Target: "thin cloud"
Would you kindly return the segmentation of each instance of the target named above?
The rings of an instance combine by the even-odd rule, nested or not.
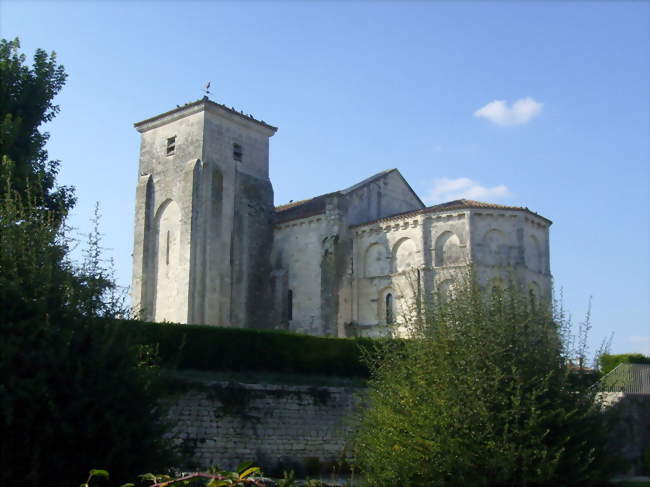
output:
[[[512,195],[507,186],[503,184],[491,187],[486,187],[469,178],[463,177],[455,179],[441,178],[434,179],[432,186],[425,199],[428,204],[433,204],[461,199],[484,200],[500,200]]]
[[[518,99],[509,108],[506,100],[496,100],[491,102],[474,112],[474,116],[480,118],[484,118],[498,125],[505,126],[520,125],[528,122],[540,114],[542,109],[542,104],[536,101],[532,97]]]

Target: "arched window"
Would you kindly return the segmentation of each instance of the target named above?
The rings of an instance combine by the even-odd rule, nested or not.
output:
[[[460,242],[458,236],[449,231],[445,231],[436,239],[435,248],[435,266],[441,266],[454,265],[462,263],[463,257],[462,250],[460,246]]]
[[[177,302],[177,296],[182,294],[180,289],[184,274],[183,268],[181,264],[181,212],[177,203],[169,199],[163,202],[158,209],[154,220],[155,238],[154,259],[155,271],[153,309],[153,317],[156,322],[168,321],[173,322],[181,322],[187,319],[186,312]]]
[[[393,303],[393,297],[392,293],[387,293],[385,299],[385,320],[387,324],[392,324],[394,320]]]
[[[532,288],[530,289],[529,290],[529,297],[530,307],[532,311],[536,310],[537,301],[537,297],[534,290]]]
[[[293,318],[293,292],[292,290],[288,290],[287,311],[288,315],[288,319],[290,322]]]
[[[167,230],[166,237],[166,265],[169,265],[170,247],[170,232],[171,231]]]
[[[395,246],[393,250],[393,260],[394,272],[399,272],[408,271],[415,266],[416,258],[416,247],[414,241],[408,238],[402,238]]]
[[[543,255],[541,249],[540,243],[536,237],[532,235],[528,237],[528,244],[526,248],[526,252],[527,264],[529,268],[534,271],[539,273],[543,272]]]
[[[539,285],[533,280],[528,287],[529,302],[531,310],[535,311],[540,304],[540,300],[541,294]]]
[[[364,263],[365,277],[370,277],[383,276],[390,273],[389,266],[389,260],[387,257],[387,251],[383,244],[376,243],[372,243],[367,249],[365,253]]]
[[[437,290],[438,294],[438,298],[441,303],[445,303],[449,301],[453,297],[454,291],[454,281],[451,279],[446,279],[438,284]]]

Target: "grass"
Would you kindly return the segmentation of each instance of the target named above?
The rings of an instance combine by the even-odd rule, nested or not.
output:
[[[224,372],[208,371],[188,369],[164,369],[163,374],[171,379],[186,382],[191,382],[208,383],[217,381],[228,382],[271,384],[282,385],[313,386],[348,387],[354,387],[358,388],[365,387],[367,382],[364,378],[356,377],[321,376],[258,371],[242,372]]]

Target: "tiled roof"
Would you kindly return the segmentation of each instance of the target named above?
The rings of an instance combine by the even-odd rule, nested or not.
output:
[[[544,217],[524,207],[500,205],[492,203],[463,199],[443,203],[416,210],[400,213],[379,219],[366,222],[353,226],[357,227],[371,224],[391,221],[400,219],[404,217],[408,217],[422,214],[452,211],[466,209],[486,209],[509,210],[514,210],[525,211],[552,224],[552,222]]]
[[[501,205],[492,203],[475,201],[475,200],[460,199],[428,207],[428,209],[442,210],[447,209],[481,208],[500,209],[523,210],[527,210],[527,208],[512,206]]]
[[[326,202],[327,197],[338,193],[334,192],[314,197],[314,198],[297,201],[275,207],[276,215],[276,223],[281,223],[293,220],[321,214],[325,212]]]

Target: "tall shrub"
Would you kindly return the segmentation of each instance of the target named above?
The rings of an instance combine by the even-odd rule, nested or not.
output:
[[[166,467],[167,451],[162,439],[161,411],[157,403],[157,370],[145,357],[147,351],[126,341],[116,326],[116,317],[124,311],[107,298],[107,291],[113,284],[97,261],[87,260],[83,266],[74,266],[67,259],[67,246],[63,228],[49,210],[35,203],[38,199],[24,198],[8,189],[0,203],[0,355],[0,485],[12,485],[18,480],[25,485],[74,485],[90,467],[108,468],[115,479],[130,478],[144,469]]]
[[[164,467],[166,452],[161,436],[160,408],[157,403],[156,370],[145,358],[146,351],[118,337],[114,321],[125,312],[114,292],[115,285],[101,258],[99,232],[91,235],[85,261],[80,267],[68,260],[69,241],[66,234],[65,217],[74,202],[72,189],[57,187],[55,179],[59,163],[49,160],[44,146],[48,135],[38,130],[42,123],[51,120],[58,109],[51,101],[66,80],[63,68],[57,65],[54,57],[38,49],[31,67],[24,65],[25,56],[18,54],[19,42],[0,40],[0,225],[0,485],[75,485],[92,466],[110,469],[114,478],[131,478],[144,469]]]
[[[435,485],[525,486],[530,485],[588,485],[599,480],[605,467],[604,452],[605,430],[594,393],[581,381],[574,381],[566,362],[571,354],[564,339],[567,323],[562,314],[541,303],[534,303],[513,283],[488,299],[470,275],[462,277],[451,298],[439,299],[426,311],[412,313],[404,328],[410,337],[398,348],[391,342],[381,346],[370,364],[372,375],[368,409],[361,416],[355,445],[357,459],[370,485],[430,486]]]

